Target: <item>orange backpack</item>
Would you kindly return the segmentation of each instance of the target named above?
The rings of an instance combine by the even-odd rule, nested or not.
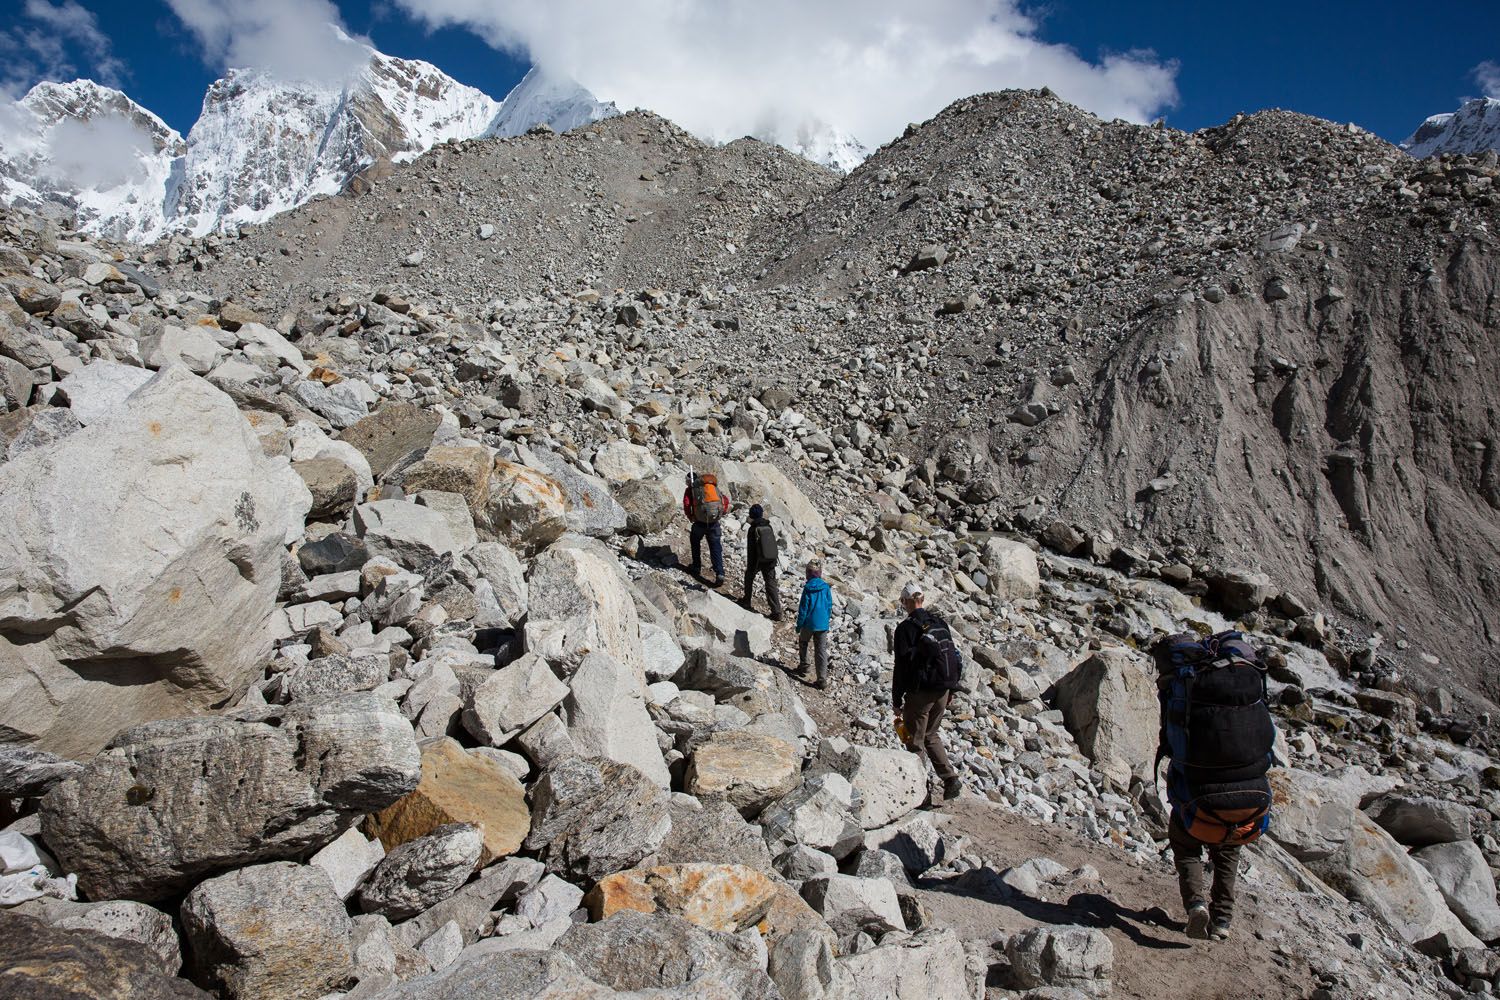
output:
[[[700,523],[710,524],[719,522],[722,516],[722,496],[718,489],[716,475],[704,474],[696,477],[692,488],[693,514],[694,520]]]

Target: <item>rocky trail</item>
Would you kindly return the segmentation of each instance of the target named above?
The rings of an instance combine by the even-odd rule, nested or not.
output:
[[[422,1000],[632,996],[803,1000],[1223,996],[1425,998],[1491,995],[1500,981],[1500,772],[1490,705],[1496,560],[1492,157],[1415,162],[1357,131],[1272,111],[1194,135],[1096,120],[1044,92],[980,95],[911,130],[845,179],[751,140],[713,149],[643,112],[556,134],[444,145],[411,164],[238,234],[137,246],[99,241],[20,210],[0,217],[0,997]],[[1273,828],[1248,851],[1233,936],[1215,944],[1185,938],[1153,769],[1158,717],[1150,643],[1161,634],[1235,627],[1263,652],[1278,731]],[[896,744],[889,693],[897,593],[915,579],[950,625],[965,665],[942,731],[964,793],[934,810],[920,760]],[[728,493],[723,589],[692,579],[681,499],[689,471],[715,473]],[[830,687],[798,681],[795,612],[805,561],[817,557],[833,590]],[[777,527],[785,622],[740,607],[748,506],[760,503]]]

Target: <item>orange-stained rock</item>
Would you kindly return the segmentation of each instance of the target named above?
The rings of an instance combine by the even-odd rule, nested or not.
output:
[[[421,755],[422,775],[418,788],[385,810],[366,819],[365,833],[379,839],[387,851],[448,823],[465,822],[480,826],[484,845],[480,863],[481,867],[517,851],[530,829],[530,815],[522,783],[498,763],[466,752],[455,740],[445,738],[425,747]]]
[[[565,491],[559,482],[542,472],[502,460],[496,460],[490,480],[490,494],[486,506],[486,520],[495,535],[515,546],[534,553],[560,537],[567,529],[566,517],[568,506]]]
[[[755,926],[772,946],[781,937],[798,930],[813,929],[832,937],[832,932],[819,915],[787,884],[747,866],[689,863],[623,871],[602,879],[583,899],[592,920],[598,921],[623,910],[669,913],[713,931],[736,932]]]

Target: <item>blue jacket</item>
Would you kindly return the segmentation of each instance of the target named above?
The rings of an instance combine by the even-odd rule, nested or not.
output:
[[[805,582],[800,601],[796,623],[797,630],[808,629],[815,632],[827,631],[829,627],[832,603],[831,588],[821,577],[815,577]]]

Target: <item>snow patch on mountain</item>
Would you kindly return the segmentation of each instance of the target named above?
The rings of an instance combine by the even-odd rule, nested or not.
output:
[[[557,132],[567,131],[591,122],[618,115],[619,111],[613,103],[601,102],[591,93],[572,80],[550,76],[533,67],[507,96],[485,131],[485,135],[502,138],[520,135],[538,124],[546,124]]]
[[[1435,115],[1427,119],[1400,147],[1414,157],[1421,158],[1439,154],[1475,154],[1489,150],[1500,151],[1500,99],[1488,97],[1466,101],[1458,111]]]

